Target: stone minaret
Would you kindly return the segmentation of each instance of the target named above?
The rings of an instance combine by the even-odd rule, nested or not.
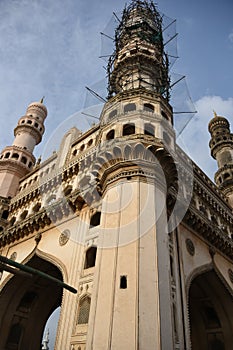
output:
[[[218,116],[214,111],[214,118],[210,121],[209,126],[209,131],[211,135],[211,139],[209,145],[211,150],[211,154],[213,158],[217,160],[218,170],[215,175],[215,181],[220,190],[225,194],[228,199],[229,205],[233,208],[233,135],[230,131],[230,127],[229,123],[227,119],[221,116]]]
[[[87,349],[165,349],[173,349],[173,340],[171,298],[166,203],[167,186],[176,181],[174,175],[175,164],[169,152],[174,150],[174,135],[172,109],[169,103],[169,81],[167,57],[164,51],[162,32],[162,18],[152,2],[134,0],[125,9],[121,20],[115,34],[116,50],[110,58],[108,67],[109,79],[109,98],[103,109],[101,116],[101,135],[93,173],[97,177],[98,189],[102,196],[101,233],[97,259],[98,270],[91,302],[91,310],[88,333]]]
[[[0,196],[6,198],[13,197],[17,191],[20,179],[28,173],[29,173],[35,163],[35,158],[33,154],[34,147],[41,141],[44,130],[44,121],[47,115],[47,110],[43,103],[43,99],[39,102],[33,102],[28,107],[25,115],[19,119],[18,124],[14,130],[14,134],[15,138],[13,143],[11,146],[7,146],[1,153],[0,160]]]

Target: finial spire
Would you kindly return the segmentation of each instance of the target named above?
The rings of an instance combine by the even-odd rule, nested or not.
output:
[[[217,118],[218,116],[215,110],[213,110],[214,117]]]
[[[40,103],[43,103],[45,96],[43,96],[40,101]]]

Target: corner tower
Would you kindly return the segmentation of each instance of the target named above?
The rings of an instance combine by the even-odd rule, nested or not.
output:
[[[11,146],[7,146],[1,153],[0,158],[0,197],[13,197],[17,191],[20,179],[28,173],[29,173],[35,163],[35,158],[33,154],[34,147],[41,141],[44,130],[44,121],[47,115],[47,110],[43,103],[43,99],[39,102],[33,102],[28,107],[25,115],[19,119],[18,124],[14,130],[14,134],[15,138],[13,143]]]
[[[210,121],[209,126],[209,131],[211,135],[211,139],[209,145],[211,150],[211,154],[213,158],[217,160],[218,170],[215,174],[215,181],[220,190],[225,194],[228,199],[229,204],[233,209],[233,135],[230,131],[230,125],[227,119],[221,116],[218,116],[214,111],[214,118]]]

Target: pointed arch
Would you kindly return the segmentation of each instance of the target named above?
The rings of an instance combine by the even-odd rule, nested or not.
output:
[[[191,340],[192,350],[203,350],[207,349],[214,350],[216,349],[221,350],[225,350],[230,349],[233,342],[233,336],[232,332],[233,326],[233,298],[214,269],[210,269],[198,274],[193,279],[190,285],[188,302],[190,319]]]

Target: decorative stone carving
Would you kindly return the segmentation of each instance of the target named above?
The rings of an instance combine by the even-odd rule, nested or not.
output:
[[[10,259],[14,261],[15,261],[17,257],[17,253],[15,252],[14,252],[10,255]]]
[[[187,238],[185,242],[186,244],[186,248],[188,252],[191,256],[194,256],[195,254],[195,247],[191,239]]]
[[[60,246],[64,246],[69,240],[70,236],[70,231],[68,230],[64,230],[61,234],[59,238],[59,242]]]

